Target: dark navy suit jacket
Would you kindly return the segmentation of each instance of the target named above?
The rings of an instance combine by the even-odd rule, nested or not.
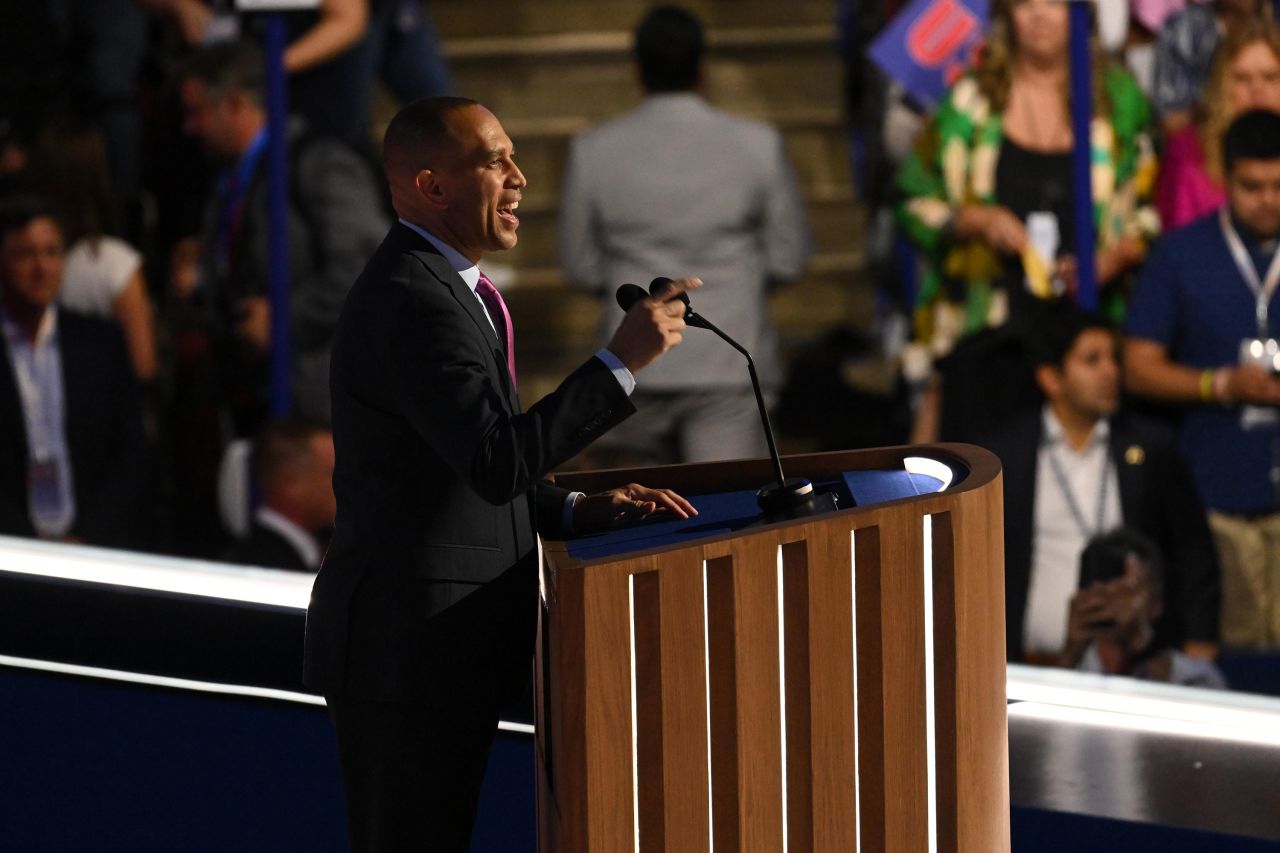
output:
[[[475,295],[440,254],[413,229],[396,224],[348,295],[337,330],[330,373],[336,462],[334,481],[338,507],[334,536],[316,581],[307,620],[305,681],[327,695],[364,699],[404,699],[431,695],[434,670],[458,650],[449,648],[453,629],[441,636],[446,614],[513,569],[528,575],[518,586],[530,596],[520,613],[536,611],[537,529],[555,529],[567,494],[542,478],[634,410],[618,381],[600,359],[592,358],[528,411],[522,413],[503,350]],[[522,619],[513,644],[531,650],[533,630]],[[486,617],[468,613],[468,623]]]

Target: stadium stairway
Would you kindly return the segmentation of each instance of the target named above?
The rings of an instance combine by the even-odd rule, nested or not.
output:
[[[568,287],[556,264],[558,190],[568,144],[574,134],[637,104],[641,97],[630,55],[631,31],[650,4],[631,0],[434,0],[429,4],[459,93],[483,102],[497,113],[517,147],[519,164],[530,182],[521,206],[520,243],[514,250],[492,260],[512,265],[515,280],[504,291],[521,339],[517,355],[526,406],[550,391],[561,377],[592,352],[599,307],[594,298]],[[712,103],[733,113],[766,120],[780,127],[805,195],[818,253],[804,279],[772,296],[772,309],[783,336],[784,352],[792,352],[837,327],[867,328],[872,313],[872,293],[861,284],[863,211],[855,202],[850,175],[850,156],[842,112],[842,67],[838,53],[832,0],[686,0],[707,26],[709,46],[705,94]]]

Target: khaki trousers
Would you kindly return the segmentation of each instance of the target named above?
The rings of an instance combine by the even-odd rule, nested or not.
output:
[[[1280,512],[1253,518],[1209,511],[1208,522],[1214,537],[1222,574],[1221,642],[1225,647],[1280,648]]]

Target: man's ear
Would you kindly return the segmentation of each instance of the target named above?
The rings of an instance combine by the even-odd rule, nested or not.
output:
[[[1055,398],[1061,389],[1061,373],[1055,365],[1047,363],[1037,366],[1034,373],[1036,382],[1044,396],[1051,400]]]
[[[442,210],[448,206],[448,193],[436,174],[428,169],[422,169],[415,175],[414,180],[419,196],[430,206],[435,209]]]

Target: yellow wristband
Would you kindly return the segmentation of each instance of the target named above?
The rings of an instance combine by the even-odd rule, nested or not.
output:
[[[1214,380],[1215,372],[1212,370],[1205,370],[1200,374],[1199,387],[1199,394],[1202,401],[1207,403],[1214,401]]]

